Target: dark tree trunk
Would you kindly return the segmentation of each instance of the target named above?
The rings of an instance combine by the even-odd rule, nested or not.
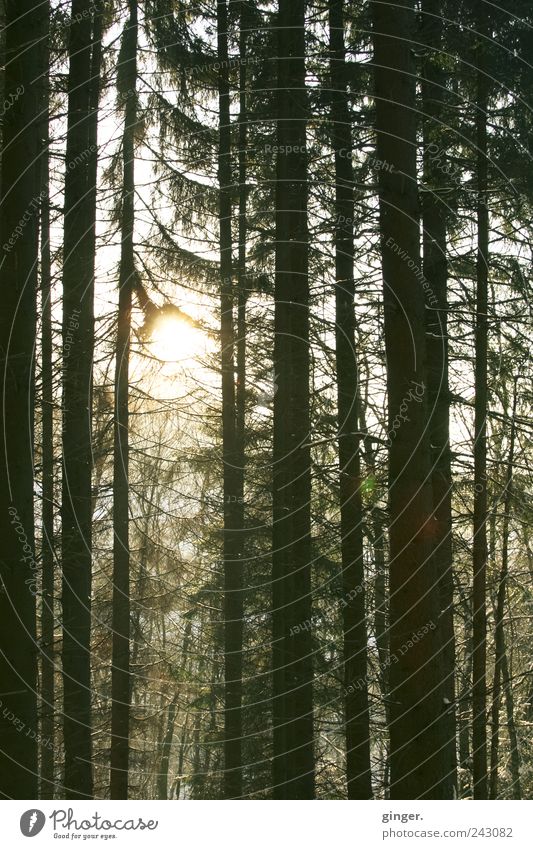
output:
[[[244,489],[245,436],[246,360],[246,327],[247,323],[246,308],[248,295],[247,276],[247,256],[246,252],[247,232],[247,200],[248,196],[247,179],[248,110],[247,101],[247,55],[248,29],[250,25],[248,4],[250,0],[241,0],[240,9],[239,55],[241,60],[239,68],[239,149],[238,154],[239,188],[238,266],[237,343],[236,427],[237,449],[241,459],[239,467],[241,471],[242,489]],[[241,549],[244,553],[244,506],[241,498],[240,525],[243,531],[240,536],[241,542]]]
[[[230,99],[228,69],[228,17],[227,0],[217,0],[218,59],[220,66],[218,81],[219,103],[219,140],[218,161],[221,295],[222,428],[223,432],[224,539],[223,546],[224,568],[224,792],[225,798],[236,798],[242,795],[242,635],[243,623],[241,527],[242,481],[242,459],[239,455],[236,425],[236,393],[234,369],[235,357],[234,353],[232,231],[232,177]]]
[[[489,795],[491,799],[498,799],[499,734],[500,730],[500,712],[502,687],[511,687],[508,678],[504,617],[508,576],[510,513],[512,505],[513,487],[514,452],[516,429],[517,383],[515,378],[514,392],[511,419],[511,427],[509,453],[507,464],[504,501],[504,514],[502,528],[502,559],[495,610],[495,661],[493,682],[491,720],[490,776]],[[514,729],[514,711],[511,711],[511,728]],[[519,770],[515,770],[518,774],[518,792],[520,793],[520,781]],[[517,750],[515,733],[513,741]],[[512,784],[516,785],[516,773]],[[514,785],[513,790],[517,789]]]
[[[161,747],[161,757],[157,779],[157,799],[168,800],[168,784],[169,764],[172,746],[177,708],[178,698],[176,695],[169,706],[168,710],[167,725],[164,738]]]
[[[5,91],[6,47],[6,0],[0,0],[0,102],[4,103]],[[0,122],[0,152],[3,147],[3,125],[4,123],[3,118]],[[1,154],[0,156],[0,183],[1,181]]]
[[[278,19],[277,137],[278,151],[276,166],[276,255],[274,368],[278,389],[274,399],[273,504],[273,713],[274,728],[273,793],[277,799],[308,799],[314,797],[313,684],[312,639],[308,627],[302,627],[311,617],[310,448],[309,373],[309,315],[306,122],[308,109],[305,88],[305,0],[280,0]]]
[[[236,396],[236,435],[238,460],[238,471],[240,475],[239,494],[244,496],[245,430],[246,368],[246,343],[247,321],[246,309],[248,296],[247,273],[247,200],[248,196],[247,177],[248,114],[247,95],[247,54],[248,32],[251,25],[250,18],[249,0],[241,0],[240,9],[239,54],[241,60],[239,68],[239,140],[238,145],[239,203],[238,250],[238,280],[236,366],[237,375]],[[244,558],[245,523],[244,508],[244,500],[242,496],[237,502],[239,507],[238,526],[240,530],[239,541],[239,551]]]
[[[54,484],[53,391],[51,269],[50,235],[49,152],[50,137],[49,130],[49,9],[47,9],[43,64],[46,71],[43,82],[42,116],[43,124],[43,154],[41,168],[41,181],[42,191],[40,236],[41,282],[41,323],[42,437],[42,576],[41,609],[41,695],[40,795],[41,799],[52,799],[54,795],[54,765],[55,731],[54,709],[55,689],[54,613],[55,601],[54,571],[55,551],[54,528]]]
[[[472,672],[473,724],[473,789],[474,799],[486,799],[488,790],[487,783],[487,745],[486,664],[487,660],[486,637],[487,620],[486,611],[486,572],[488,555],[487,538],[487,462],[486,458],[487,438],[487,329],[489,254],[489,240],[487,130],[488,78],[485,72],[487,47],[483,36],[489,35],[485,18],[477,26],[480,42],[476,48],[477,73],[476,122],[477,176],[478,199],[477,206],[477,267],[475,345],[474,485],[473,554],[473,668]]]
[[[129,18],[124,31],[120,55],[119,92],[123,99],[125,110],[123,138],[123,176],[121,222],[121,252],[119,276],[119,295],[115,371],[113,506],[114,547],[113,552],[113,611],[111,753],[110,794],[113,799],[128,799],[130,706],[131,696],[130,657],[130,560],[129,537],[129,370],[132,293],[135,272],[134,257],[135,193],[135,131],[137,120],[137,58],[138,28],[136,0],[129,0]]]
[[[451,500],[452,484],[449,432],[450,400],[448,377],[447,229],[446,214],[450,188],[439,166],[446,144],[442,128],[446,125],[446,98],[447,75],[442,69],[443,20],[440,0],[424,0],[422,7],[422,39],[427,48],[422,70],[423,159],[425,188],[422,194],[423,252],[423,266],[424,276],[433,294],[426,307],[428,400],[434,516],[434,557],[440,597],[439,637],[441,649],[439,661],[443,678],[443,696],[446,701],[443,719],[446,750],[445,795],[453,799],[457,793],[456,717],[455,698],[455,641],[453,615],[453,569]],[[441,152],[439,157],[434,155],[435,147]]]
[[[89,184],[91,151],[90,144],[91,6],[90,0],[73,0],[69,47],[68,107],[64,218],[63,292],[63,423],[62,427],[63,475],[61,516],[62,528],[63,690],[64,694],[63,731],[65,751],[64,798],[91,798],[93,791],[92,762],[91,677],[90,658],[92,550],[91,530],[92,508],[91,489],[92,455],[92,362],[94,343],[94,236],[90,223],[94,218],[93,199]]]
[[[371,509],[371,519],[369,533],[369,538],[372,548],[375,574],[374,579],[374,629],[379,665],[379,673],[380,687],[383,699],[387,727],[389,727],[389,714],[390,706],[388,681],[389,659],[389,634],[387,624],[388,598],[387,591],[385,545],[385,525],[381,510],[375,503]],[[371,480],[375,479],[376,469],[376,451],[373,447],[366,420],[366,399],[359,398],[359,413],[360,431],[363,437],[364,455],[367,472]]]
[[[246,459],[245,444],[246,406],[246,349],[248,288],[247,281],[247,199],[248,195],[247,178],[248,113],[247,98],[247,51],[249,20],[249,0],[242,0],[240,7],[239,53],[241,60],[239,71],[239,100],[238,169],[239,191],[237,323],[236,358],[236,402],[235,421],[236,456],[235,481],[236,490],[235,519],[236,532],[235,547],[235,559],[240,561],[237,590],[237,605],[241,623],[239,628],[235,627],[234,646],[236,653],[234,675],[242,682],[243,669],[244,583],[244,565],[246,537],[245,526],[244,480]],[[235,757],[238,773],[234,775],[233,787],[228,787],[228,795],[243,795],[243,782],[242,743],[240,740],[240,750]],[[241,714],[238,724],[242,739],[244,718]],[[241,682],[240,705],[243,697]]]
[[[355,344],[354,288],[354,178],[351,157],[353,147],[345,61],[343,0],[329,0],[330,61],[332,100],[331,113],[333,144],[335,155],[335,292],[336,320],[335,324],[338,413],[342,571],[342,600],[344,655],[344,694],[348,799],[367,799],[372,797],[370,752],[369,710],[367,684],[367,636],[365,610],[363,554],[363,526],[358,425],[358,373]]]
[[[0,466],[0,536],[2,543],[0,566],[0,673],[2,710],[0,714],[0,798],[31,799],[37,797],[36,603],[38,573],[35,554],[33,488],[34,373],[33,349],[36,333],[36,302],[40,189],[39,159],[42,134],[39,118],[42,101],[42,16],[47,12],[44,4],[36,8],[33,0],[8,0],[6,7],[5,52],[5,92],[14,102],[4,115],[0,220],[0,244],[2,248],[0,279],[2,306],[0,313],[0,353],[2,360],[0,430],[3,445]]]
[[[168,707],[167,723],[165,734],[161,743],[161,757],[158,770],[156,783],[158,799],[168,799],[168,789],[169,769],[174,733],[176,715],[179,702],[179,693],[176,693]],[[188,618],[185,628],[181,653],[183,668],[186,675],[188,670],[188,660],[190,653],[192,622]],[[183,764],[184,737],[182,736],[178,766],[178,776],[177,780],[179,783]]]
[[[98,157],[98,122],[101,80],[103,21],[103,0],[93,0],[92,39],[91,72],[89,102],[90,111],[89,124],[89,149],[90,155],[88,159],[88,192],[90,204],[89,237],[91,241],[91,251],[95,254],[96,248],[97,181]]]
[[[458,762],[462,771],[459,786],[459,798],[469,798],[471,794],[470,780],[472,763],[471,758],[471,726],[470,717],[471,691],[470,687],[472,660],[471,645],[469,640],[464,657],[464,669],[461,686],[458,696],[458,741],[459,755]]]
[[[502,659],[502,671],[503,687],[505,695],[507,723],[507,729],[509,738],[510,752],[510,769],[512,785],[511,786],[511,798],[518,800],[522,799],[522,794],[520,772],[520,764],[521,762],[518,737],[514,713],[514,701],[511,678],[508,663],[507,654],[505,650]]]
[[[377,154],[381,163],[379,173],[380,218],[384,289],[384,313],[389,414],[390,608],[390,686],[391,798],[443,798],[445,773],[443,705],[437,657],[438,592],[432,550],[434,527],[432,487],[425,390],[426,364],[424,290],[420,281],[419,215],[416,162],[417,131],[416,86],[412,50],[415,27],[414,4],[411,0],[399,6],[374,0],[373,8]]]
[[[180,800],[181,786],[183,775],[183,767],[186,753],[190,746],[190,742],[188,724],[188,716],[186,716],[182,731],[180,745],[178,754],[177,769],[172,795],[172,799]]]

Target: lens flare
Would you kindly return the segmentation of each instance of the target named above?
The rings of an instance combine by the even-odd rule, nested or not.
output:
[[[205,345],[204,334],[192,324],[174,317],[162,317],[157,322],[152,334],[151,347],[152,354],[159,360],[165,363],[173,363],[182,364],[195,359],[205,351]]]

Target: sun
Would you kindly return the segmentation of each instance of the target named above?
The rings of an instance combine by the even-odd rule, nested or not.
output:
[[[205,352],[206,348],[204,334],[200,329],[190,322],[174,317],[164,316],[158,319],[151,336],[150,348],[153,356],[164,363],[178,364],[182,365],[195,360]]]

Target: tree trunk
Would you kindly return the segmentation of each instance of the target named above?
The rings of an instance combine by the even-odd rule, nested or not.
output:
[[[92,365],[94,342],[94,241],[90,223],[94,214],[89,186],[90,141],[91,7],[89,0],[73,0],[69,48],[68,109],[64,218],[63,295],[63,424],[62,428],[63,476],[61,513],[62,527],[63,689],[64,693],[63,732],[65,751],[64,798],[91,798],[93,791],[92,762],[91,677],[90,658],[92,542],[91,537],[92,503],[91,495]]]
[[[90,155],[88,159],[89,172],[88,177],[88,190],[91,214],[89,225],[89,237],[91,241],[91,251],[96,252],[96,228],[97,194],[98,144],[98,122],[101,81],[103,24],[103,0],[93,0],[91,72],[89,100],[90,113],[89,118],[89,149]]]
[[[42,103],[42,16],[47,12],[44,4],[36,8],[32,0],[7,0],[5,46],[6,52],[5,91],[14,102],[4,115],[0,220],[0,243],[3,247],[0,268],[1,309],[0,314],[0,346],[2,362],[0,429],[3,450],[0,465],[0,537],[2,541],[0,568],[0,678],[1,682],[0,743],[0,798],[31,799],[37,796],[36,604],[37,580],[34,535],[33,484],[34,372],[33,348],[36,334],[36,303],[40,185],[39,163],[42,133],[38,118]]]
[[[168,781],[169,767],[174,731],[175,721],[179,698],[179,692],[174,697],[169,705],[166,731],[161,746],[161,758],[158,768],[157,779],[156,783],[157,787],[157,799],[168,799]],[[190,651],[190,643],[191,639],[192,623],[191,619],[187,619],[185,627],[181,655],[182,667],[185,674],[187,674],[187,662]],[[178,775],[181,774],[183,755],[182,757],[183,745],[180,747],[181,761],[181,765],[179,766]]]
[[[502,531],[502,559],[495,610],[495,660],[492,699],[491,720],[490,778],[489,795],[491,799],[498,799],[498,777],[500,714],[502,684],[504,663],[507,668],[504,619],[508,574],[508,542],[510,526],[510,514],[512,503],[512,489],[516,425],[517,387],[517,381],[515,377],[513,401],[511,419],[511,427],[509,453],[507,464],[504,501],[504,513]]]
[[[484,70],[486,46],[484,40],[476,49],[477,67],[476,130],[478,202],[477,207],[477,269],[475,347],[474,480],[473,557],[473,673],[472,687],[473,707],[473,789],[474,799],[487,799],[486,683],[486,570],[488,554],[487,545],[487,464],[486,460],[487,382],[487,320],[488,298],[489,241],[488,186],[487,129],[488,89],[488,78]],[[485,19],[480,21],[477,28],[479,38],[489,34]]]
[[[250,25],[249,0],[241,0],[240,10],[239,55],[241,60],[239,68],[239,109],[238,162],[239,196],[238,254],[237,336],[236,345],[236,447],[237,461],[235,470],[237,499],[235,507],[235,522],[236,526],[235,553],[236,559],[241,562],[238,578],[238,612],[241,618],[241,625],[239,629],[235,628],[235,647],[237,654],[235,661],[235,674],[242,683],[243,669],[244,580],[245,545],[246,541],[245,518],[244,483],[246,457],[245,442],[246,408],[247,303],[248,297],[247,268],[247,200],[248,196],[247,177],[248,114],[247,97],[247,54],[248,32]],[[240,797],[243,793],[242,758],[242,742],[240,742],[241,749],[236,760],[240,773],[234,783],[234,789]],[[240,733],[242,739],[244,718],[241,713],[239,721]],[[243,697],[241,682],[240,705]],[[228,796],[233,789],[228,787]]]
[[[168,781],[169,763],[173,739],[178,700],[176,695],[169,706],[166,732],[161,747],[161,757],[157,779],[157,799],[168,800]]]
[[[472,766],[470,738],[471,727],[469,711],[471,700],[470,682],[471,678],[472,656],[470,643],[465,649],[463,683],[459,691],[458,710],[459,764],[462,770],[461,779],[459,785],[459,798],[469,798],[471,794],[470,778]]]
[[[6,0],[0,0],[0,102],[4,103],[5,93],[6,61]],[[4,122],[2,117],[0,121],[0,152],[3,148],[3,126]],[[1,182],[1,154],[0,156],[0,184]]]
[[[514,715],[514,702],[511,679],[508,664],[507,654],[504,650],[502,661],[502,670],[503,688],[505,693],[507,722],[507,726],[510,748],[510,767],[512,783],[511,792],[512,799],[518,800],[522,799],[522,794],[520,772],[520,762],[521,762],[517,730]]]
[[[130,664],[130,560],[129,537],[129,371],[132,292],[135,272],[134,257],[135,197],[135,132],[137,120],[137,60],[138,26],[136,0],[129,0],[129,18],[124,30],[120,56],[119,88],[125,107],[123,139],[123,177],[121,223],[121,252],[119,278],[119,295],[115,373],[113,505],[114,556],[113,581],[113,612],[111,749],[110,794],[113,799],[128,799],[129,739],[131,689]]]
[[[330,64],[332,98],[331,113],[333,144],[335,155],[335,295],[336,317],[335,323],[338,412],[342,570],[342,599],[344,658],[344,697],[348,799],[367,799],[372,797],[370,752],[369,710],[367,684],[367,637],[365,607],[363,555],[363,527],[358,426],[358,373],[355,345],[354,287],[354,178],[351,157],[353,147],[345,62],[343,0],[329,0]]]
[[[385,537],[385,525],[381,508],[374,503],[371,508],[371,516],[367,532],[372,551],[372,556],[374,567],[374,631],[378,660],[378,677],[384,712],[386,728],[390,727],[389,670],[390,666],[389,637],[389,630],[387,626],[388,598],[386,576]],[[360,431],[363,436],[364,453],[366,468],[370,481],[375,480],[376,462],[376,452],[373,448],[366,421],[366,399],[360,399],[359,406]],[[382,741],[384,753],[382,770],[384,798],[388,798],[389,789],[388,782],[390,749],[388,738]]]
[[[190,742],[188,724],[188,715],[186,715],[182,729],[182,731],[178,756],[176,777],[172,794],[172,798],[180,800],[181,786],[183,775],[183,769],[184,761],[187,749],[190,748]]]
[[[277,138],[278,150],[276,165],[276,253],[274,370],[278,387],[274,400],[273,496],[273,720],[274,724],[273,791],[277,799],[308,799],[314,797],[313,689],[312,639],[306,623],[311,617],[310,447],[309,374],[309,315],[306,124],[307,120],[307,99],[305,89],[305,0],[280,0],[278,18]]]
[[[379,170],[380,217],[384,289],[384,312],[389,422],[390,651],[391,655],[390,684],[391,799],[443,798],[445,773],[443,705],[437,657],[438,596],[432,548],[434,522],[425,386],[426,363],[424,291],[420,279],[419,217],[416,162],[417,133],[416,82],[412,58],[415,18],[413,0],[397,6],[373,0],[377,147]]]
[[[54,530],[54,505],[53,368],[52,353],[53,347],[52,324],[50,227],[49,158],[50,135],[49,130],[49,7],[47,10],[43,47],[43,66],[46,70],[43,82],[42,103],[43,133],[43,153],[41,167],[41,181],[42,193],[40,234],[41,286],[41,329],[42,431],[42,571],[41,604],[41,692],[40,799],[54,799],[54,765],[55,731],[54,711],[55,689],[54,613],[55,601],[54,572],[55,551]]]
[[[223,430],[224,528],[223,556],[224,560],[224,792],[225,798],[239,798],[242,794],[242,627],[243,606],[242,597],[242,555],[240,538],[242,494],[242,460],[238,451],[236,424],[236,394],[234,370],[234,355],[232,231],[231,221],[232,209],[231,193],[232,185],[230,98],[228,67],[228,17],[227,0],[217,0],[217,34],[219,70],[218,81],[219,105],[219,139],[218,162],[221,295],[222,426]]]
[[[238,145],[239,195],[238,260],[237,368],[236,405],[236,430],[237,448],[240,458],[239,470],[241,470],[242,487],[244,491],[245,433],[246,364],[246,308],[248,295],[247,276],[247,206],[248,188],[246,184],[247,178],[248,113],[247,98],[247,53],[248,29],[250,25],[248,4],[250,0],[241,0],[240,11],[239,54],[240,59],[239,72],[239,141]],[[242,552],[244,552],[244,506],[241,498],[240,525],[243,531],[240,535]]]
[[[439,0],[423,0],[422,39],[427,48],[422,70],[423,159],[425,188],[422,194],[423,252],[423,266],[424,276],[433,294],[426,307],[428,399],[434,517],[434,557],[440,596],[439,637],[441,649],[439,661],[442,670],[445,707],[443,720],[446,750],[445,794],[449,799],[457,796],[456,710],[455,703],[455,642],[453,612],[453,571],[451,495],[452,485],[449,432],[450,400],[448,377],[447,275],[447,246],[446,201],[450,189],[434,155],[435,145],[441,152],[447,145],[441,128],[446,125],[445,102],[448,75],[441,69],[442,58],[439,52],[442,48],[443,24]]]

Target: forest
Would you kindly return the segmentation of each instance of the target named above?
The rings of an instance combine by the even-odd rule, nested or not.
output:
[[[533,321],[533,7],[525,0],[0,0],[0,799],[516,800],[533,798],[533,544],[530,350]]]

